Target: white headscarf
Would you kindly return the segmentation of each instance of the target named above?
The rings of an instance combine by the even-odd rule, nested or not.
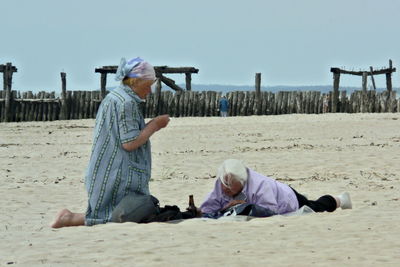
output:
[[[118,81],[122,81],[125,77],[136,78],[138,78],[146,80],[156,80],[154,67],[149,63],[145,61],[139,57],[132,59],[128,61],[127,62],[125,58],[122,58],[119,66],[117,70],[115,79]]]

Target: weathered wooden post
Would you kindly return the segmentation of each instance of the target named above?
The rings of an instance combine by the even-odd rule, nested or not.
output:
[[[154,94],[154,117],[159,115],[160,114],[161,114],[160,104],[161,94],[161,86],[162,88],[161,82],[161,78],[162,74],[158,72],[156,72],[156,78],[157,76],[156,84],[156,88]],[[147,102],[146,104],[148,104]]]
[[[376,86],[373,73],[373,68],[374,67],[370,66],[370,72],[372,83],[374,90],[376,90]]]
[[[333,113],[337,112],[338,101],[339,97],[339,90],[340,76],[340,72],[334,72],[334,80],[332,96],[332,111]]]
[[[5,112],[4,121],[7,122],[11,121],[11,106],[12,96],[11,92],[12,76],[12,67],[11,63],[6,63],[4,70],[3,77],[4,86],[5,94]]]
[[[3,86],[4,94],[3,94],[5,102],[4,103],[3,121],[6,122],[10,121],[9,120],[10,99],[10,93],[8,87],[8,69],[7,65],[3,65]]]
[[[61,110],[60,118],[61,120],[65,120],[68,119],[67,112],[67,102],[66,97],[67,99],[66,86],[66,75],[65,71],[60,73],[61,77],[62,86],[61,95]]]
[[[340,103],[339,112],[344,113],[342,112],[347,112],[346,105],[347,104],[346,101],[347,97],[346,99],[346,92],[345,90],[340,92]]]
[[[159,77],[156,82],[156,86],[154,98],[154,116],[156,116],[160,115],[161,112],[160,107],[161,89],[162,89],[161,80]],[[160,75],[161,77],[161,74]]]
[[[189,91],[191,91],[191,73],[185,73],[186,86],[186,90]]]
[[[1,65],[0,64],[1,70],[3,73],[3,88],[4,92],[7,90],[8,86],[7,71],[7,65]]]
[[[362,74],[362,84],[361,101],[361,112],[363,113],[367,112],[368,101],[367,92],[367,78],[368,76],[366,71],[363,71]]]
[[[261,105],[261,73],[256,73],[255,76],[255,107],[256,105],[255,115],[260,115]]]
[[[161,79],[157,79],[156,84],[156,93],[160,95],[161,93],[162,86],[161,81]]]
[[[367,90],[367,76],[368,78],[367,72],[364,71],[362,74],[362,90],[364,94]]]
[[[101,100],[103,100],[105,98],[106,94],[106,89],[107,77],[107,73],[103,73],[102,71],[101,76]]]
[[[391,78],[392,70],[392,61],[390,58],[389,63],[389,72],[386,73],[386,86],[388,91],[391,92],[392,90],[392,82]]]

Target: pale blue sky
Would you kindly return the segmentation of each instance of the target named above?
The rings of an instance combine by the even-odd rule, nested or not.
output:
[[[93,69],[105,65],[117,65],[122,56],[129,57],[141,56],[154,65],[193,66],[200,69],[199,75],[193,75],[193,84],[220,84],[253,85],[255,72],[262,72],[262,85],[328,85],[332,83],[331,66],[353,69],[388,66],[388,59],[392,58],[395,68],[400,62],[400,44],[399,23],[400,0],[337,0],[333,1],[315,0],[250,0],[246,1],[228,0],[206,0],[198,1],[170,0],[166,1],[78,0],[61,1],[51,0],[13,0],[1,2],[0,64],[11,62],[18,67],[18,72],[13,77],[13,89],[32,90],[60,91],[60,71],[67,72],[67,88],[71,90],[91,90],[99,88],[100,78]],[[360,77],[343,77],[341,85],[360,86]],[[393,75],[393,86],[399,87],[399,71]],[[385,87],[384,78],[377,78],[378,87]],[[183,76],[172,76],[178,83],[184,81]],[[108,79],[108,86],[115,85],[112,74]]]

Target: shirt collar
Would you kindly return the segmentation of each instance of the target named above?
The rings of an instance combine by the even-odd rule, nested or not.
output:
[[[140,103],[145,102],[145,100],[140,98],[129,86],[121,84],[120,87],[130,96],[137,102]]]

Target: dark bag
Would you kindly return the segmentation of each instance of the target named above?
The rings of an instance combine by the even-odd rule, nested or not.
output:
[[[163,222],[175,220],[179,220],[193,218],[197,215],[193,212],[189,211],[183,212],[180,211],[179,207],[175,206],[170,206],[160,207],[158,199],[151,195],[144,195],[136,193],[131,193],[122,199],[118,205],[117,205],[112,214],[111,222],[117,222],[121,223],[126,222],[147,223],[152,222]]]
[[[126,222],[134,222],[139,223],[147,220],[151,217],[158,213],[158,200],[154,197],[150,195],[144,195],[136,193],[131,193],[124,197],[112,212],[111,222],[117,222],[121,223]]]

